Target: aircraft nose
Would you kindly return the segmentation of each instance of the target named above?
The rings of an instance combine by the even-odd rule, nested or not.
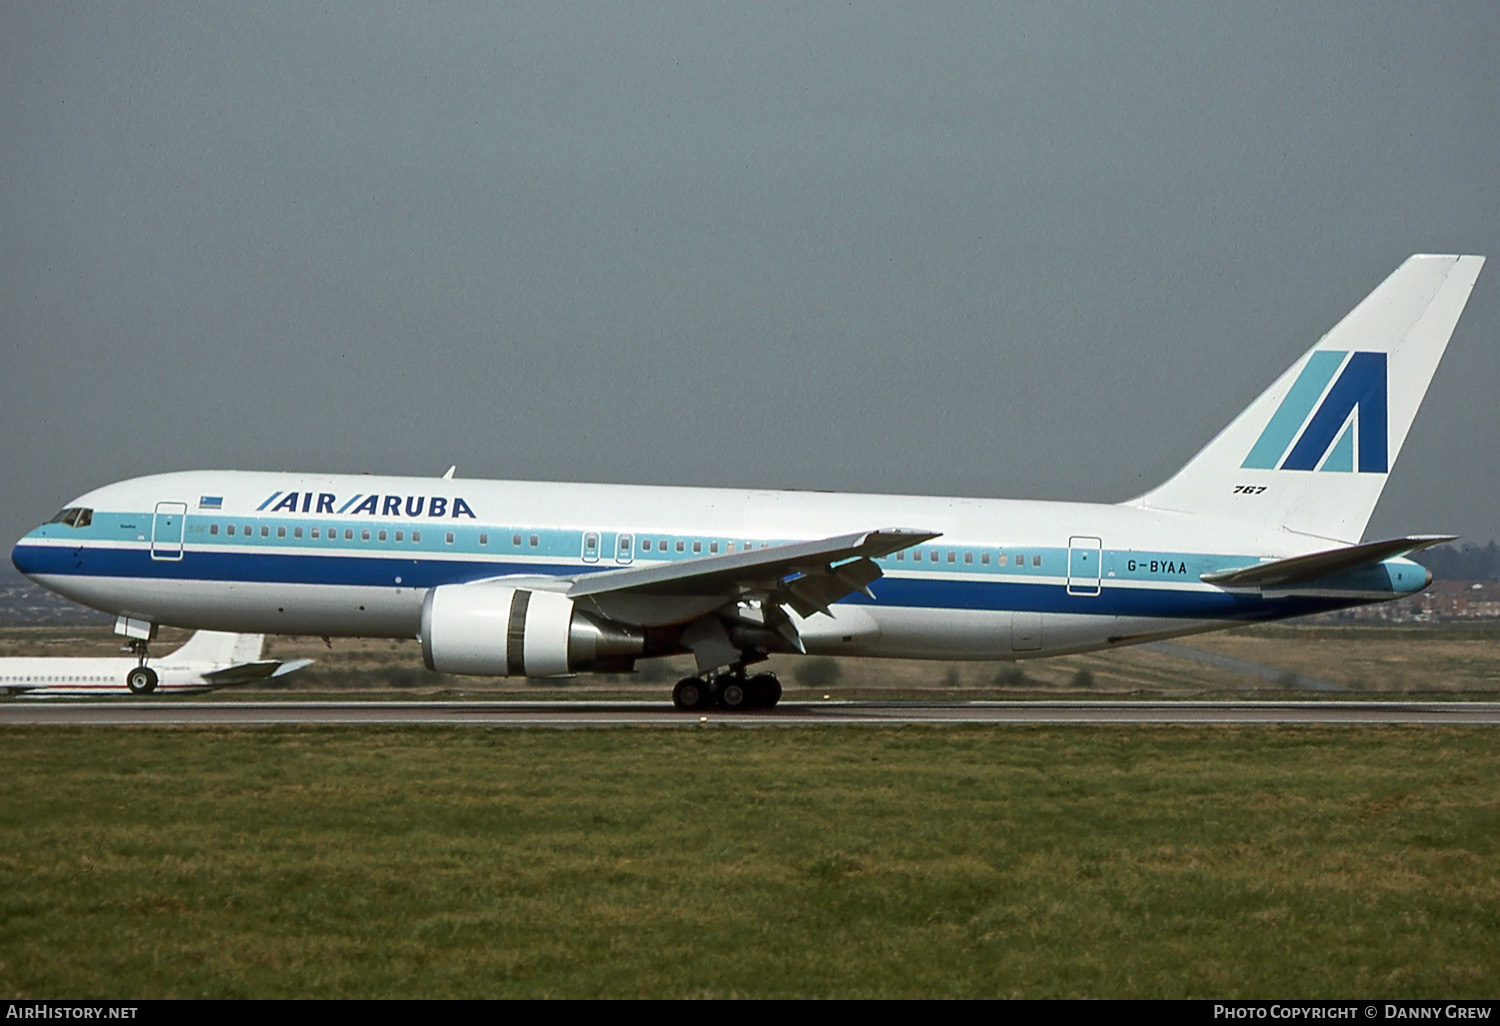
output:
[[[37,570],[35,561],[36,547],[29,543],[30,534],[18,541],[13,547],[11,553],[11,560],[14,567],[22,574],[32,579]]]

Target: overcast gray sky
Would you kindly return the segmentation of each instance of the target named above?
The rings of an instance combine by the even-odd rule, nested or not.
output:
[[[138,474],[206,467],[432,474],[456,462],[462,476],[811,488],[1118,501],[1163,480],[1411,252],[1500,252],[1500,4],[1219,4],[1175,4],[185,4],[0,4],[0,536],[5,545],[87,488]],[[1482,276],[1368,534],[1455,531],[1481,542],[1500,534],[1500,259]]]

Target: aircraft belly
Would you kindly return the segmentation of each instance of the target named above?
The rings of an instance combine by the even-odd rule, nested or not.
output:
[[[424,589],[266,583],[61,576],[38,579],[44,585],[77,602],[107,612],[132,615],[164,625],[245,633],[296,634],[412,638],[418,633]]]
[[[831,617],[820,613],[804,618],[791,612],[792,622],[808,654],[825,655],[866,655],[877,644],[880,636],[880,628],[870,608],[835,603],[830,607]]]
[[[829,653],[894,658],[992,661],[1035,658],[1105,649],[1141,640],[1184,635],[1224,627],[1223,621],[1198,621],[1175,618],[1059,613],[1015,613],[1008,611],[939,610],[906,607],[875,607],[867,609],[878,625],[878,636],[869,643]]]
[[[1009,640],[1011,615],[1009,611],[964,610],[874,606],[867,609],[878,626],[878,637],[857,654],[893,658],[971,660],[990,660],[1010,658]]]

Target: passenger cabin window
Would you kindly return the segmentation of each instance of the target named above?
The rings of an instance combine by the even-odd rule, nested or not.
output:
[[[321,536],[319,528],[315,527],[311,529],[310,534],[311,539],[319,539]]]
[[[265,538],[269,537],[269,528],[266,524],[261,527],[260,533],[261,537]]]
[[[990,554],[987,552],[981,554],[981,562],[985,565],[989,565],[991,560]]]
[[[361,541],[369,541],[371,536],[370,529],[361,529]]]
[[[717,554],[719,551],[719,544],[716,540],[710,543],[710,550],[711,554]]]
[[[446,535],[445,540],[447,544],[453,544],[455,540],[455,536],[454,532],[447,532]]]
[[[344,540],[353,540],[353,529],[349,528],[344,529]]]
[[[522,536],[519,534],[514,534],[512,541],[513,547],[519,548],[522,543]]]
[[[209,531],[210,535],[215,536],[219,535],[219,525],[216,523],[210,525]]]
[[[285,526],[278,526],[277,531],[277,538],[285,538],[287,535],[287,531]]]
[[[970,550],[969,552],[965,552],[964,561],[967,564],[973,564],[973,554]]]
[[[1005,566],[1008,562],[1008,556],[1002,552],[996,555],[996,564],[999,566]]]
[[[1032,563],[1033,567],[1040,567],[1042,563],[1042,555],[1033,555],[1032,559]]]
[[[421,532],[414,530],[411,536],[411,541],[414,543],[420,543],[421,539]]]
[[[487,533],[481,533],[479,536],[479,545],[488,545],[488,537]]]
[[[234,536],[236,532],[235,525],[231,524],[226,526],[226,534],[229,536]]]
[[[295,527],[293,533],[294,538],[299,539],[303,538],[303,528],[299,527]]]
[[[383,529],[378,532],[378,540],[381,542],[385,542],[387,539],[387,531]]]
[[[396,530],[394,537],[394,541],[399,543],[404,540],[404,530]]]
[[[685,549],[685,545],[684,541],[678,540],[675,547],[677,552],[682,553]]]

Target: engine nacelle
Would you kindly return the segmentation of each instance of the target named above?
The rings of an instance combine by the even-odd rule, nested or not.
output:
[[[644,636],[611,623],[603,623],[576,609],[573,600],[562,594],[500,585],[442,585],[429,592],[423,604],[421,637],[424,661],[428,668],[443,673],[495,676],[552,676],[585,670],[602,660],[630,659],[644,652]]]

